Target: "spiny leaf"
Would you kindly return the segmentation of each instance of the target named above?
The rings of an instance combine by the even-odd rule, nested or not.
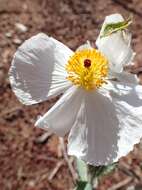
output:
[[[89,172],[91,175],[92,179],[97,178],[99,178],[110,173],[116,168],[117,164],[118,163],[114,163],[106,166],[99,166],[93,167],[95,166],[89,166]]]
[[[92,188],[91,184],[86,181],[78,181],[77,184],[77,186],[75,190],[92,190]]]
[[[115,23],[111,23],[107,24],[106,25],[104,29],[103,34],[99,37],[102,37],[100,38],[108,36],[115,32],[126,29],[127,27],[128,29],[128,26],[132,23],[132,19],[130,16],[128,19],[120,22]]]

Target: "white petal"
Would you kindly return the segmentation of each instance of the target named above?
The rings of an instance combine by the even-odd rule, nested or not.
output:
[[[64,66],[67,62],[69,57],[73,52],[68,48],[64,45],[56,40],[44,34],[40,33],[26,41],[20,46],[14,56],[11,67],[9,72],[10,78],[10,82],[14,92],[21,102],[28,105],[33,104],[44,101],[51,97],[61,93],[71,85],[66,79],[66,74]]]
[[[78,88],[74,86],[69,89],[68,90],[46,114],[37,121],[35,125],[46,130],[49,130],[59,135],[60,136],[64,136],[71,128],[75,120],[76,115],[80,107],[82,98],[82,89],[80,89]]]
[[[86,49],[92,49],[92,47],[90,41],[87,41],[86,43],[82,45],[77,48],[77,51],[80,51]]]
[[[98,48],[108,59],[110,63],[110,66],[111,72],[115,72],[118,73],[122,72],[123,68],[124,65],[129,64],[130,64],[134,56],[134,53],[130,45],[131,41],[131,35],[132,34],[120,31],[119,31],[110,35],[106,37],[99,37],[101,36],[104,29],[105,25],[111,23],[115,23],[120,22],[124,20],[122,16],[119,14],[113,14],[111,15],[106,17],[104,22],[99,36],[96,42],[96,44]]]
[[[124,84],[131,83],[137,85],[138,83],[138,79],[136,75],[129,73],[126,71],[127,72],[124,71],[122,72],[117,74],[117,77],[118,81],[123,83]]]
[[[116,159],[116,162],[121,156],[125,156],[128,153],[133,149],[134,144],[139,143],[142,136],[142,86],[138,85],[137,86],[130,84],[127,85],[117,84],[114,82],[115,87],[118,91],[117,92],[113,90],[110,93],[111,97],[117,113],[117,117],[119,121],[119,125],[120,127],[119,132],[118,147],[118,151]]]
[[[114,157],[116,157],[117,153],[117,149],[113,148],[117,145],[117,141],[118,137],[117,137],[119,130],[118,125],[118,121],[116,117],[115,110],[114,106],[108,98],[96,92],[88,94],[87,94],[85,98],[79,113],[78,114],[76,120],[73,127],[70,132],[68,148],[68,152],[70,155],[74,155],[90,164],[97,165],[104,165],[112,162]]]
[[[74,155],[90,164],[95,165],[106,165],[118,161],[119,158],[126,155],[130,151],[133,149],[133,145],[139,142],[142,135],[142,125],[141,127],[142,119],[142,87],[138,86],[134,87],[134,85],[123,85],[115,83],[111,85],[114,86],[110,92],[110,95],[108,91],[99,91],[103,94],[96,93],[88,94],[85,99],[80,109],[73,127],[71,130],[69,138],[68,151],[70,155]]]

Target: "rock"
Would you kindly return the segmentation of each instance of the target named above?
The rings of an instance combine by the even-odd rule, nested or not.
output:
[[[17,45],[20,45],[22,42],[22,40],[18,38],[14,38],[16,39],[13,39],[13,43]]]
[[[28,29],[24,24],[20,23],[15,23],[15,26],[18,31],[24,33],[28,31]]]
[[[7,38],[11,38],[12,36],[12,32],[6,32],[5,35]]]

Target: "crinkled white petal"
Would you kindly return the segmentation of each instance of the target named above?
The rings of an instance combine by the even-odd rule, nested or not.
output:
[[[114,145],[115,146],[117,142],[118,128],[118,121],[115,112],[115,108],[111,102],[108,98],[96,92],[92,92],[94,93],[88,93],[85,97],[81,107],[76,118],[76,122],[75,122],[73,127],[71,130],[68,141],[68,152],[70,155],[74,155],[82,159],[88,163],[95,165],[104,165],[110,163],[117,154],[117,149],[114,149]]]
[[[60,136],[64,136],[71,128],[75,120],[75,118],[77,114],[81,104],[82,96],[82,92],[83,90],[74,86],[71,86],[67,91],[57,102],[45,115],[38,120],[37,121],[35,125],[36,126],[43,129],[51,131],[55,133]]]
[[[28,105],[37,103],[48,99],[53,96],[57,95],[66,90],[70,85],[69,81],[66,80],[66,72],[64,67],[68,60],[70,55],[73,53],[70,49],[58,41],[42,33],[41,33],[25,41],[18,49],[13,58],[12,65],[9,72],[10,78],[10,82],[13,90],[21,102]]]
[[[123,82],[121,83],[125,84],[129,83],[137,85],[138,84],[138,80],[137,76],[126,71],[124,71],[120,73],[117,73],[117,76],[113,76],[109,78],[113,80],[114,79],[115,79],[119,82]]]
[[[96,92],[86,95],[82,103],[82,105],[76,117],[76,120],[71,130],[68,141],[68,153],[82,159],[88,163],[94,165],[106,165],[118,161],[119,158],[126,155],[126,154],[133,149],[133,145],[139,142],[142,135],[142,86],[126,85],[118,84],[114,82],[111,89],[106,90],[102,90],[98,93]]]
[[[97,38],[96,44],[98,48],[108,59],[110,63],[110,68],[111,72],[115,73],[119,73],[123,71],[123,66],[131,63],[134,56],[135,55],[131,47],[131,34],[123,31],[119,31],[112,34],[106,37],[100,37],[102,35],[105,25],[111,23],[115,23],[120,22],[124,20],[122,16],[119,14],[113,14],[111,15],[106,17],[101,30],[100,33],[99,37]]]
[[[92,47],[90,41],[87,41],[86,43],[82,45],[77,48],[77,51],[80,51],[86,49],[92,49]]]
[[[119,120],[119,132],[118,147],[118,151],[117,156],[115,160],[116,161],[122,156],[124,156],[130,152],[133,148],[134,144],[139,143],[142,136],[142,86],[138,85],[128,84],[127,85],[122,83],[118,84],[114,81],[113,84],[117,90],[112,90],[110,91],[110,95],[115,106],[116,111],[118,120]]]

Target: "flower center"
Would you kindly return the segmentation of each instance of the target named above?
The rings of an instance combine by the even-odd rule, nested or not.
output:
[[[91,60],[89,59],[85,59],[84,62],[84,67],[88,68],[89,67],[91,66]]]
[[[102,53],[95,49],[83,49],[85,50],[80,50],[75,52],[70,58],[67,64],[66,63],[66,68],[68,75],[67,79],[71,81],[74,85],[77,85],[82,87],[86,90],[90,90],[100,88],[105,82],[106,84],[106,78],[108,74],[108,61],[105,56],[101,54]]]

